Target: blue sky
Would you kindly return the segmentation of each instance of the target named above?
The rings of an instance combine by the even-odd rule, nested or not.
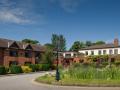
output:
[[[49,43],[51,40],[51,35],[54,33],[59,34],[63,34],[65,37],[67,41],[67,47],[69,48],[72,44],[73,42],[77,40],[83,41],[90,40],[92,41],[103,40],[111,43],[114,38],[120,38],[120,0],[0,0],[0,37],[2,38],[6,38],[16,40],[21,40],[25,38],[28,38],[37,40],[42,44]]]

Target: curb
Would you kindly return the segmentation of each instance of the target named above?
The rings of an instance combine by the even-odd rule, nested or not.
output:
[[[30,82],[32,82],[32,84],[45,87],[55,87],[59,88],[57,87],[62,88],[74,88],[72,89],[76,88],[79,89],[92,88],[115,88],[113,89],[117,88],[118,89],[119,88],[120,90],[120,87],[118,86],[109,86],[111,87],[107,86],[67,86],[55,85],[42,83],[35,81],[35,79],[34,79]]]
[[[25,73],[13,74],[0,75],[0,77],[4,77],[11,76],[24,75],[26,75],[39,73],[49,72],[47,71],[40,71],[36,72]],[[50,72],[51,72],[51,71],[50,70]]]

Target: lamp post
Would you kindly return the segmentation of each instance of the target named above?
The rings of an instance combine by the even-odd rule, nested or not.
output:
[[[57,57],[56,60],[57,58],[57,62],[56,73],[56,81],[59,81],[60,79],[59,66],[59,40],[57,43],[57,51],[56,55],[57,53]]]

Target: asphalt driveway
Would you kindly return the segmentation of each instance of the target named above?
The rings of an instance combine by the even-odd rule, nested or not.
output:
[[[120,90],[120,87],[67,87],[53,86],[38,84],[32,82],[32,80],[39,76],[43,75],[48,72],[38,72],[40,73],[28,74],[22,75],[10,76],[6,76],[0,77],[0,90]]]

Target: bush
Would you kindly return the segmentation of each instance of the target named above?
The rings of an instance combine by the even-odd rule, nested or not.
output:
[[[53,70],[55,70],[57,67],[56,63],[55,65],[54,63],[50,68]]]
[[[32,72],[32,69],[28,66],[21,66],[23,73],[28,73]]]
[[[2,75],[6,74],[6,70],[4,66],[0,66],[0,75]]]
[[[37,67],[39,71],[42,71],[42,64],[38,64]]]
[[[9,73],[9,67],[5,67],[6,73]]]
[[[116,62],[115,63],[116,66],[120,66],[120,61],[118,61]]]
[[[29,67],[30,68],[32,69],[32,72],[35,72],[36,70],[36,65],[34,64],[30,64],[28,65]]]
[[[44,71],[48,71],[50,69],[50,65],[48,64],[42,64],[42,70]]]
[[[13,74],[22,73],[22,69],[21,66],[14,65],[10,67],[10,72]]]

